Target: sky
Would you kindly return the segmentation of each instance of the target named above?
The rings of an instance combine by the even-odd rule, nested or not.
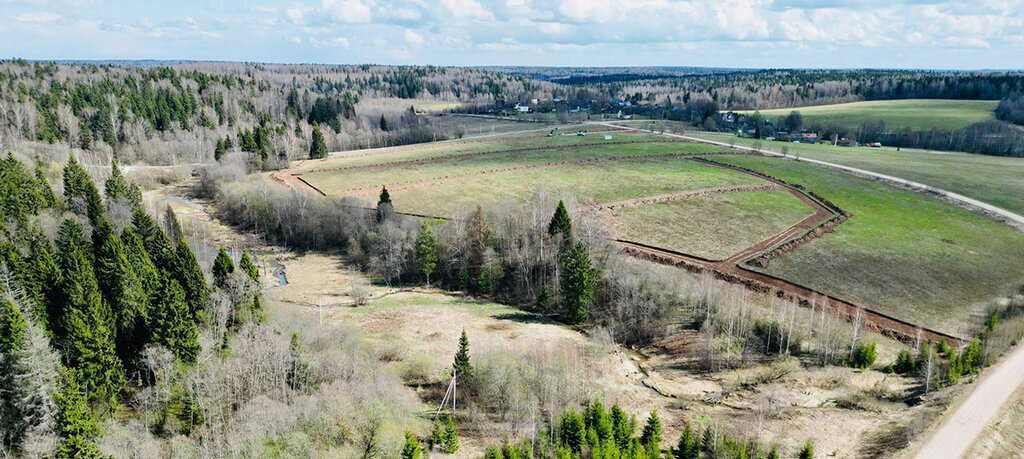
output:
[[[938,69],[1024,69],[1024,0],[933,1],[929,0],[683,0],[318,0],[296,1],[248,0],[0,0],[0,58],[109,60],[131,59],[249,61],[283,63],[586,66],[694,66],[754,68],[911,68]]]

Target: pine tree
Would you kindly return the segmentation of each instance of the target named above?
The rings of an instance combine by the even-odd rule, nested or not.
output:
[[[310,159],[321,159],[327,157],[328,151],[323,134],[318,124],[313,125],[312,140],[310,146]]]
[[[219,251],[215,259],[212,270],[214,278],[214,282],[217,287],[225,287],[229,275],[234,272],[234,265],[232,260],[223,247]]]
[[[377,223],[381,223],[393,213],[393,205],[388,191],[386,187],[382,187],[377,205],[376,216]]]
[[[430,276],[433,272],[438,262],[436,243],[431,226],[429,222],[425,222],[421,227],[419,234],[416,241],[416,247],[414,257],[415,263],[418,269],[425,275],[428,287],[430,283]]]
[[[209,291],[205,276],[194,254],[182,237],[177,245],[176,254],[176,269],[175,276],[185,293],[185,297],[191,315],[196,322],[201,321],[205,312]]]
[[[814,450],[813,446],[809,440],[800,451],[798,455],[798,459],[814,459]]]
[[[379,122],[379,126],[381,130],[386,132],[389,131],[387,121],[383,114],[382,114]]]
[[[103,457],[93,440],[100,434],[100,429],[94,418],[85,395],[85,389],[81,382],[83,375],[75,369],[67,369],[62,373],[59,391],[55,392],[53,396],[56,407],[56,424],[55,429],[61,440],[58,446],[56,454],[56,458],[96,458]]]
[[[419,441],[411,431],[405,431],[405,442],[401,454],[401,459],[419,459],[421,455],[422,449]]]
[[[659,447],[662,441],[662,426],[656,410],[652,411],[642,431],[641,438],[641,442],[645,445],[651,445],[657,447]]]
[[[158,301],[151,312],[151,322],[148,328],[153,332],[153,342],[166,346],[177,357],[184,363],[194,363],[200,349],[198,341],[198,328],[184,300],[185,295],[179,283],[168,276],[164,275],[157,295]]]
[[[561,199],[549,224],[548,233],[551,237],[560,234],[567,241],[572,238],[572,222],[564,203]]]
[[[441,450],[447,454],[453,454],[458,451],[459,445],[458,435],[455,426],[454,421],[452,417],[448,417],[445,429],[442,435]]]
[[[588,309],[593,297],[596,284],[596,274],[592,266],[587,249],[582,242],[577,242],[575,246],[564,253],[561,259],[561,289],[563,294],[562,311],[563,319],[572,324],[578,324],[586,321],[588,317]]]
[[[243,251],[243,253],[239,263],[239,269],[243,272],[247,274],[250,279],[258,284],[260,279],[259,274],[258,268],[250,256],[247,251]]]
[[[472,366],[470,361],[469,348],[469,341],[465,329],[463,329],[459,342],[459,347],[454,359],[454,367],[456,376],[459,380],[468,381],[472,376]]]

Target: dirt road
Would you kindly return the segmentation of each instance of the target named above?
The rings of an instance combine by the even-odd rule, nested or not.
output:
[[[962,404],[950,415],[919,450],[915,457],[922,459],[949,458],[963,457],[968,449],[985,428],[994,420],[1001,407],[1024,381],[1024,346],[1018,346],[1008,355],[1003,357],[999,363],[986,371]]]

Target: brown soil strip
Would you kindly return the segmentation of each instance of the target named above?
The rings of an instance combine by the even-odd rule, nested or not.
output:
[[[737,192],[771,191],[782,189],[778,184],[767,184],[731,186],[708,188],[632,199],[608,203],[598,204],[589,207],[589,209],[599,211],[608,211],[626,208],[645,206],[658,203],[717,194]]]

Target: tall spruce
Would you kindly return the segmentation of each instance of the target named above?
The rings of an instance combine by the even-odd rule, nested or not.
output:
[[[185,301],[185,293],[177,281],[165,275],[162,280],[157,295],[158,300],[151,313],[152,317],[149,327],[153,334],[153,341],[166,347],[184,363],[194,363],[200,351],[200,346],[198,342],[198,329],[197,324]]]
[[[116,200],[124,200],[134,206],[141,206],[142,202],[141,190],[133,183],[124,178],[116,160],[111,162],[111,175],[105,183],[105,195],[109,203]]]
[[[472,377],[473,371],[472,365],[470,361],[469,346],[469,341],[465,329],[463,329],[459,342],[459,347],[457,353],[455,354],[453,367],[454,367],[457,378],[461,380],[468,380]]]
[[[172,271],[176,270],[175,263],[175,254],[170,241],[165,234],[152,218],[140,205],[134,209],[132,223],[134,230],[141,239],[146,252],[149,256],[151,260],[158,269]]]
[[[314,124],[313,128],[312,137],[309,154],[310,159],[321,159],[326,157],[328,153],[328,149],[324,140],[323,132],[321,130],[319,124]]]
[[[472,213],[467,224],[466,237],[467,253],[465,262],[469,279],[475,281],[470,284],[470,290],[474,292],[479,290],[479,280],[487,267],[486,262],[487,252],[490,247],[493,233],[491,227],[481,206],[477,206],[476,210]]]
[[[564,202],[560,200],[549,224],[548,233],[551,236],[560,235],[567,241],[572,239],[572,221],[565,206]]]
[[[641,443],[648,446],[659,447],[663,439],[662,436],[662,426],[656,410],[652,411],[641,433]]]
[[[393,204],[389,193],[385,186],[383,186],[379,196],[376,211],[376,219],[378,223],[381,223],[389,217],[393,212]]]
[[[231,273],[233,273],[235,268],[232,260],[223,247],[219,251],[214,261],[212,272],[214,277],[215,285],[222,288],[226,286],[227,280]]]
[[[677,445],[677,448],[675,452],[675,459],[698,459],[700,454],[700,440],[693,432],[689,423],[687,423]]]
[[[429,286],[430,283],[430,277],[436,267],[438,260],[436,243],[430,222],[424,222],[417,237],[414,258],[415,264],[418,270],[426,277],[426,281]]]
[[[420,459],[422,452],[422,448],[420,442],[412,432],[406,430],[405,435],[405,441],[401,453],[401,459]]]
[[[17,450],[25,438],[25,433],[35,428],[45,428],[49,423],[53,414],[52,394],[57,384],[61,360],[51,346],[46,332],[38,322],[30,317],[31,300],[15,299],[21,296],[20,292],[5,285],[0,297],[0,449],[8,451]]]
[[[53,396],[56,405],[55,428],[56,432],[61,439],[56,452],[56,458],[96,458],[103,457],[94,441],[101,433],[99,426],[95,420],[86,396],[87,386],[80,381],[86,377],[74,369],[66,369],[62,374],[60,380],[60,387]]]
[[[560,283],[563,297],[562,306],[562,316],[565,321],[571,324],[578,324],[587,321],[589,307],[594,295],[596,283],[596,273],[590,261],[588,250],[582,242],[577,242],[573,247],[563,254],[561,258],[561,276]]]
[[[219,161],[227,152],[227,146],[223,138],[218,138],[215,148],[214,153],[214,157],[215,161]]]
[[[38,226],[34,226],[25,236],[25,241],[28,248],[28,255],[26,259],[25,274],[22,280],[22,287],[33,301],[34,315],[44,327],[48,327],[50,316],[47,310],[48,305],[56,305],[59,300],[59,287],[61,275],[53,256],[51,244],[49,239]]]
[[[71,366],[81,371],[83,383],[92,401],[111,400],[118,393],[123,383],[123,370],[120,361],[115,354],[113,334],[108,326],[113,322],[109,310],[103,302],[93,270],[92,262],[88,260],[75,237],[76,231],[70,229],[63,232],[71,236],[59,243],[58,265],[63,275],[61,281],[61,304],[56,307],[59,312],[58,328],[55,334],[65,354],[65,361]],[[61,229],[77,227],[77,223],[66,219]]]
[[[246,250],[243,253],[239,263],[239,269],[247,275],[250,279],[258,284],[260,279],[258,268]]]
[[[133,361],[147,341],[147,312],[149,300],[149,293],[138,277],[128,258],[124,244],[118,236],[110,230],[97,251],[95,270],[100,288],[104,298],[110,307],[116,348],[119,356],[127,362]]]
[[[185,298],[192,316],[197,322],[201,320],[205,313],[206,305],[208,301],[209,290],[204,273],[196,257],[183,237],[178,243],[176,250],[176,269],[175,278],[184,290]]]
[[[57,197],[46,177],[45,172],[41,163],[36,164],[35,172],[36,186],[40,193],[41,204],[42,204],[44,208],[57,208],[59,204]]]
[[[72,210],[80,210],[75,208],[75,203],[81,200],[85,207],[84,211],[92,223],[96,223],[105,216],[105,208],[99,192],[87,171],[79,165],[73,154],[64,167],[64,196]]]
[[[803,447],[800,451],[798,455],[799,459],[814,459],[814,448],[810,441],[807,441]]]

